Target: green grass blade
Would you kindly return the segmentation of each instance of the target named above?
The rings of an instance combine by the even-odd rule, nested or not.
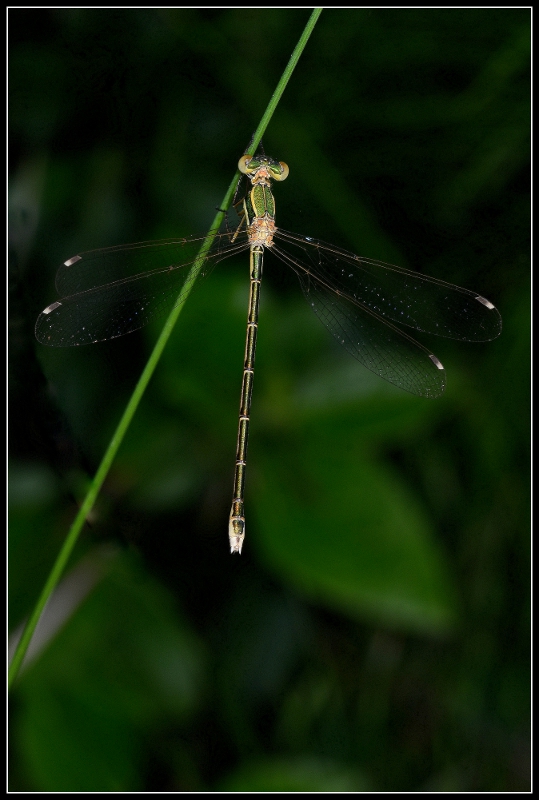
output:
[[[187,279],[186,283],[182,289],[182,300],[174,307],[166,321],[159,337],[110,442],[79,511],[71,527],[21,636],[9,668],[8,684],[10,688],[20,669],[26,652],[42,613],[49,598],[58,583],[72,552],[85,521],[92,508],[132,419],[185,303],[195,282],[216,234],[232,201],[240,174],[236,171]],[[253,137],[252,146],[254,152],[266,130],[272,116],[322,10],[314,9],[272,96]]]

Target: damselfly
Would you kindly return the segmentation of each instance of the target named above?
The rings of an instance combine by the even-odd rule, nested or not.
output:
[[[490,341],[501,333],[501,317],[494,305],[475,292],[383,262],[361,257],[316,240],[285,231],[275,226],[275,204],[270,181],[283,181],[288,175],[288,166],[263,155],[244,155],[239,162],[239,169],[252,183],[241,204],[238,230],[217,234],[207,254],[199,255],[204,238],[177,239],[140,243],[84,252],[65,261],[57,273],[56,287],[62,299],[49,305],[38,317],[35,336],[43,344],[53,346],[74,346],[111,339],[141,328],[155,316],[171,310],[191,289],[193,266],[203,262],[198,277],[208,274],[215,264],[243,250],[250,251],[250,291],[232,506],[229,521],[230,551],[240,553],[245,535],[244,486],[263,260],[266,248],[296,272],[304,295],[314,311],[338,342],[365,367],[401,389],[422,397],[433,398],[441,395],[445,387],[445,370],[436,356],[396,326],[401,325],[426,333],[464,341]]]

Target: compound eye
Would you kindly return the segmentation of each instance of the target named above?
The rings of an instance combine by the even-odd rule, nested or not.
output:
[[[281,167],[281,173],[279,174],[274,173],[274,176],[273,176],[276,181],[283,181],[287,178],[289,173],[289,169],[288,165],[284,162],[279,162],[279,163]]]
[[[248,154],[241,157],[238,164],[239,171],[243,174],[249,174],[250,170],[249,171],[247,164],[251,161],[253,157]]]

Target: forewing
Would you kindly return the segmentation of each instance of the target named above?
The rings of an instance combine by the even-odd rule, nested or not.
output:
[[[57,276],[57,288],[62,298],[47,307],[38,317],[35,330],[38,341],[49,346],[67,346],[87,344],[118,337],[143,327],[153,318],[167,313],[184,298],[191,285],[189,278],[204,239],[186,239],[128,245],[83,253],[65,262]],[[204,261],[197,280],[208,274],[217,262],[248,247],[246,236],[232,245],[228,234],[218,236]]]
[[[279,229],[275,237],[286,245],[288,263],[299,273],[308,272],[321,284],[340,293],[353,303],[367,308],[382,318],[423,332],[464,341],[490,341],[501,333],[501,317],[496,308],[486,299],[472,291],[386,263],[361,257],[316,240],[299,236]]]

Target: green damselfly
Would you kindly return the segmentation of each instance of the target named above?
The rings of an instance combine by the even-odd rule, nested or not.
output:
[[[271,180],[283,181],[288,175],[288,166],[264,155],[244,155],[239,162],[239,169],[251,182],[251,187],[238,205],[241,222],[236,231],[217,234],[199,272],[199,278],[208,274],[216,263],[244,250],[250,251],[250,291],[232,506],[229,521],[230,552],[241,553],[245,534],[244,487],[262,271],[266,249],[295,271],[307,302],[339,343],[365,367],[401,389],[422,397],[433,398],[443,394],[446,374],[441,363],[431,352],[400,329],[398,325],[457,340],[481,342],[494,339],[501,333],[501,317],[494,305],[475,292],[380,261],[361,257],[314,239],[285,231],[275,226],[275,203],[271,188]],[[166,313],[190,291],[192,267],[200,262],[199,252],[205,238],[187,238],[138,243],[84,252],[65,261],[57,273],[56,287],[62,299],[49,305],[38,317],[35,336],[43,344],[53,346],[74,346],[112,339],[143,327],[156,315]]]

